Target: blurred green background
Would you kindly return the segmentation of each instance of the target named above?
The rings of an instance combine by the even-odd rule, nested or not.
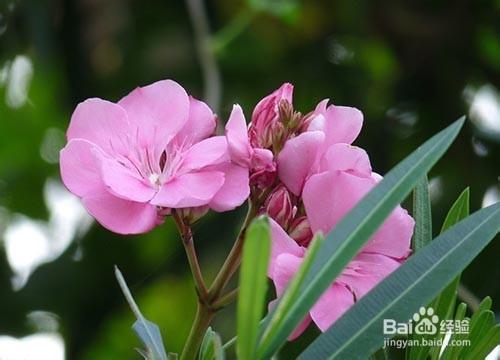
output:
[[[0,0],[0,359],[8,347],[28,346],[27,335],[51,333],[52,345],[63,342],[67,359],[139,359],[133,348],[139,345],[130,327],[134,320],[112,275],[114,263],[120,267],[146,317],[160,325],[168,351],[180,351],[194,315],[195,295],[182,246],[171,221],[145,236],[116,236],[92,222],[78,202],[61,187],[58,168],[58,152],[65,142],[64,133],[75,105],[88,97],[100,97],[115,101],[137,86],[165,78],[175,79],[196,97],[203,97],[203,80],[188,12],[184,1],[62,0]],[[295,108],[307,113],[320,99],[329,98],[337,104],[359,107],[365,115],[364,129],[356,143],[369,151],[375,171],[385,173],[431,135],[463,114],[469,114],[468,122],[452,148],[430,173],[435,233],[439,229],[448,208],[464,187],[471,186],[471,210],[499,201],[500,149],[500,0],[413,1],[379,0],[342,1],[314,0],[303,1],[215,0],[206,2],[210,26],[215,36],[216,54],[222,80],[220,119],[225,121],[233,103],[241,103],[249,118],[255,102],[287,80],[295,85]],[[211,279],[227,254],[245,209],[206,216],[195,227],[196,243],[207,278]],[[491,294],[498,319],[500,315],[500,243],[497,238],[469,267],[462,278],[466,287],[478,298]],[[226,341],[234,332],[234,307],[230,307],[218,315],[214,326]],[[292,358],[299,348],[317,333],[312,329],[282,351],[282,358]]]

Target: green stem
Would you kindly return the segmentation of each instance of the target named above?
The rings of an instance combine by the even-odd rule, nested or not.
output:
[[[233,290],[220,297],[217,301],[213,302],[212,307],[215,311],[217,311],[225,307],[233,302],[237,297],[239,292],[239,288],[237,288]]]
[[[257,200],[253,202],[249,200],[249,206],[247,214],[238,236],[227,258],[210,288],[207,292],[201,291],[198,292],[198,306],[195,320],[181,356],[181,360],[188,360],[195,359],[204,336],[216,312],[234,300],[237,294],[237,289],[232,291],[225,295],[221,295],[225,287],[236,271],[241,261],[241,255],[246,229],[257,214],[260,205],[268,194],[270,190],[266,190]],[[196,282],[201,284],[201,281],[196,279],[202,276],[196,261],[191,268]],[[174,210],[173,214],[177,224],[184,224]],[[180,230],[186,230],[181,225]]]
[[[182,238],[182,242],[184,246],[190,267],[193,277],[198,295],[201,299],[207,299],[208,291],[204,281],[203,277],[194,245],[193,235],[190,227],[186,224],[184,222],[180,215],[173,209],[172,214],[174,219]]]
[[[197,312],[187,341],[185,345],[180,360],[192,360],[196,359],[196,356],[203,340],[205,334],[210,324],[215,312],[211,310],[207,305],[200,301],[198,303]]]
[[[208,292],[208,298],[212,301],[219,298],[220,295],[236,270],[240,264],[242,251],[246,230],[251,221],[256,215],[258,206],[254,206],[252,202],[249,202],[249,208],[245,219],[238,236],[226,260],[221,268]]]

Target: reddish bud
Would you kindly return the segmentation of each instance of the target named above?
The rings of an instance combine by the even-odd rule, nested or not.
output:
[[[280,103],[292,103],[293,84],[285,83],[278,89],[260,101],[255,108],[252,115],[252,119],[249,130],[249,137],[252,147],[265,148],[270,148],[273,143],[273,137],[278,129],[277,126],[280,116]]]
[[[285,229],[287,229],[293,217],[294,213],[294,208],[292,204],[291,198],[289,193],[285,186],[282,185],[278,187],[271,193],[266,202],[265,209],[266,213],[278,223],[279,225]]]
[[[290,226],[289,233],[290,237],[292,237],[300,246],[307,247],[312,239],[313,235],[308,221],[306,216],[301,216],[295,219],[294,219]]]

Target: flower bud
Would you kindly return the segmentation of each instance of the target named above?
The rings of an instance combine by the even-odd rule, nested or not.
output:
[[[293,217],[294,213],[294,208],[292,204],[291,198],[289,193],[285,186],[282,185],[278,187],[271,193],[266,202],[265,209],[266,213],[278,223],[282,228],[287,229]]]
[[[308,220],[306,216],[300,216],[292,221],[289,231],[289,235],[300,245],[304,247],[307,247],[311,241],[313,236]]]
[[[277,132],[276,124],[279,123],[279,106],[282,101],[292,104],[293,85],[285,83],[278,89],[260,101],[255,108],[252,115],[252,119],[249,130],[249,137],[252,147],[269,148],[273,145],[273,135]]]
[[[263,170],[256,171],[252,173],[251,174],[249,180],[250,185],[253,186],[257,187],[259,189],[265,189],[273,185],[276,180],[277,176],[276,171],[268,171],[263,169]]]
[[[254,150],[252,158],[252,167],[250,173],[250,184],[259,188],[260,189],[264,189],[274,184],[275,180],[277,176],[276,171],[276,166],[272,152],[266,149],[260,149],[258,148]]]

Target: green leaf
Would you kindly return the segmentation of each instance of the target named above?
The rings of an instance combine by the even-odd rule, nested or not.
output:
[[[457,290],[460,280],[460,274],[436,297],[430,305],[434,310],[439,319],[448,319],[452,316],[456,301]],[[469,188],[466,188],[452,205],[446,217],[441,230],[442,233],[469,215]],[[431,351],[432,357],[436,357],[440,350],[439,345],[432,348],[425,346],[419,346],[406,349],[410,353],[409,360],[422,360],[427,358],[427,354]],[[416,336],[420,338],[430,339],[434,338],[439,339],[444,339],[444,334],[439,333],[434,336]]]
[[[297,298],[306,275],[309,270],[316,255],[324,239],[321,234],[316,234],[308,248],[304,258],[297,272],[291,281],[282,297],[278,302],[275,309],[263,325],[265,329],[262,339],[272,339],[276,334],[287,315],[289,310]],[[261,343],[259,349],[264,348],[269,344]],[[263,354],[259,353],[257,358],[261,358]]]
[[[419,307],[427,303],[452,279],[469,264],[500,230],[500,202],[487,208],[481,209],[441,235],[409,259],[368,294],[362,298],[343,316],[309,346],[299,359],[331,359],[335,358],[364,359],[384,343],[383,325],[383,319],[393,319],[397,322],[406,322]]]
[[[433,302],[431,306],[433,307],[440,319],[445,319],[452,315],[455,303],[458,285],[460,280],[460,275],[450,283],[439,295]],[[469,188],[466,188],[459,196],[450,209],[446,217],[441,230],[441,234],[460,221],[466,218],[469,214],[469,199],[470,195]]]
[[[486,296],[481,302],[479,306],[478,311],[481,311],[490,310],[492,305],[492,298],[488,296]]]
[[[414,235],[412,241],[412,248],[415,253],[427,245],[432,239],[432,219],[428,180],[426,175],[419,180],[413,192],[413,214],[415,221]],[[407,347],[406,350],[407,360],[422,360],[426,359],[429,348],[428,346],[417,346],[415,347]],[[433,337],[432,335],[412,334],[409,339],[422,343],[423,338],[428,339]]]
[[[276,352],[318,299],[370,238],[391,212],[408,194],[417,182],[438,160],[450,145],[458,133],[464,122],[463,117],[433,137],[421,146],[386,175],[384,179],[357,204],[335,227],[322,244],[301,288],[300,294],[282,323],[279,330],[273,338],[261,340],[263,344],[269,344],[259,350],[263,358],[267,358]]]
[[[469,205],[470,191],[468,186],[459,196],[450,209],[448,213],[442,226],[441,233],[442,233],[469,215]]]
[[[214,331],[209,327],[206,332],[200,349],[199,356],[199,360],[224,360],[225,356],[224,351],[222,347],[222,343],[219,334]]]
[[[385,348],[382,348],[380,349],[370,356],[370,360],[388,360],[389,358],[387,352]]]
[[[238,334],[237,343],[237,350],[238,358],[242,360],[254,360],[258,341],[259,325],[263,312],[265,304],[265,299],[267,288],[267,270],[269,262],[271,245],[269,224],[267,218],[263,217],[259,217],[251,223],[247,231],[244,245],[240,275],[240,288],[237,307],[237,330]]]
[[[458,349],[456,347],[446,346],[440,355],[439,351],[436,356],[441,360],[455,360],[457,355],[453,353]],[[461,303],[457,308],[455,316],[455,321],[461,321],[468,318],[465,317],[467,306],[465,303]],[[453,341],[458,340],[459,336],[462,339],[467,337],[461,334],[457,334],[453,333],[455,334],[451,334],[449,341]]]
[[[415,220],[415,226],[412,247],[415,252],[419,250],[429,243],[432,239],[432,221],[431,208],[427,176],[425,174],[418,182],[413,193],[413,213]]]
[[[166,360],[167,357],[161,334],[158,326],[144,318],[132,296],[124,278],[117,266],[115,266],[115,275],[125,297],[137,319],[132,327],[146,348],[146,351],[139,351],[140,355],[145,355],[148,360]]]
[[[473,347],[469,353],[468,352],[464,358],[466,360],[484,359],[496,346],[500,344],[500,324],[498,324],[492,327],[491,327],[484,337],[481,338],[479,342],[475,345],[471,344]]]
[[[465,317],[467,306],[465,303],[460,303],[457,307],[457,309],[455,315],[455,320],[463,320]]]
[[[476,318],[471,318],[470,326],[470,330],[468,338],[470,341],[471,347],[462,347],[460,354],[461,358],[473,353],[474,346],[480,342],[489,331],[495,324],[495,316],[491,309],[476,313],[478,314]]]

